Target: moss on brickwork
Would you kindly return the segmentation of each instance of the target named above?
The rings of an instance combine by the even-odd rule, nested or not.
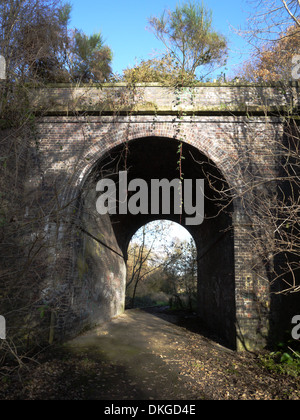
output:
[[[82,279],[87,272],[88,271],[88,267],[85,258],[81,255],[78,256],[77,265],[79,278]]]

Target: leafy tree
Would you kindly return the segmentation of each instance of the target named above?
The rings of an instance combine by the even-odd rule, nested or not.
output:
[[[188,307],[193,309],[197,290],[197,250],[193,239],[182,241],[176,238],[172,240],[169,236],[169,230],[172,226],[172,222],[164,221],[158,221],[150,223],[139,230],[133,238],[128,250],[127,273],[126,293],[132,307],[134,307],[136,296],[145,296],[156,295],[160,293],[165,296],[175,298],[176,302],[183,307],[183,300],[185,300]]]
[[[165,10],[161,17],[151,17],[149,20],[150,28],[158,39],[163,43],[166,49],[166,55],[171,57],[175,67],[179,68],[182,75],[188,74],[195,75],[197,70],[201,67],[210,71],[217,65],[224,65],[227,57],[227,42],[224,36],[215,31],[212,27],[212,12],[203,5],[190,1],[182,5],[178,5],[174,11]]]
[[[65,80],[67,76],[65,65],[67,55],[68,43],[67,27],[69,22],[70,17],[71,7],[69,3],[58,0],[3,0],[0,5],[0,48],[1,54],[5,57],[7,64],[7,75],[9,80],[21,82],[32,81],[43,81],[48,82]]]
[[[145,277],[153,270],[156,268],[151,267],[149,263],[152,258],[152,254],[150,249],[148,249],[145,243],[145,226],[143,229],[143,241],[141,244],[135,243],[131,244],[128,250],[127,273],[127,282],[126,284],[127,296],[131,293],[130,302],[132,309],[135,305],[135,300],[138,286]]]
[[[59,0],[3,0],[0,4],[0,53],[6,58],[8,81],[23,83],[28,82],[41,82],[45,83],[54,82],[103,81],[107,80],[111,73],[112,52],[104,43],[101,34],[86,35],[77,29],[71,33],[68,28],[72,8],[70,3]]]
[[[292,25],[282,34],[276,42],[269,43],[261,47],[260,52],[255,52],[251,60],[245,63],[242,67],[237,76],[242,79],[253,82],[276,82],[280,81],[285,82],[292,80],[292,59],[296,52],[300,50],[300,35],[298,25]]]
[[[73,80],[79,82],[87,82],[91,81],[98,82],[103,82],[108,80],[112,72],[111,66],[112,56],[112,52],[109,47],[105,45],[101,33],[96,33],[90,36],[85,34],[81,31],[75,30],[74,36],[72,72]]]
[[[175,242],[171,248],[165,261],[164,269],[168,279],[168,292],[176,298],[177,304],[178,302],[183,307],[180,296],[186,296],[187,298],[189,309],[193,309],[193,302],[195,299],[197,291],[197,250],[193,239],[191,237],[190,241]]]
[[[143,282],[152,272],[152,274],[160,268],[164,263],[164,259],[162,259],[160,253],[154,252],[158,244],[162,245],[163,239],[163,232],[166,239],[168,231],[170,227],[170,222],[158,221],[144,226],[136,232],[130,245],[128,250],[127,273],[127,278],[126,287],[127,295],[131,292],[131,305],[133,308],[138,287],[143,279]]]

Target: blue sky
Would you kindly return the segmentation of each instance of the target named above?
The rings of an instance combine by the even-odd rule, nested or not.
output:
[[[119,73],[126,68],[133,65],[141,59],[149,59],[155,50],[161,51],[163,46],[147,28],[149,16],[160,16],[165,8],[174,9],[179,0],[150,0],[145,1],[131,0],[70,0],[73,6],[71,26],[82,30],[88,34],[101,31],[106,43],[112,50],[114,55],[113,64],[113,71]],[[247,57],[248,46],[245,41],[235,34],[230,26],[237,28],[246,24],[247,14],[249,10],[248,0],[207,0],[203,3],[213,11],[213,25],[216,30],[227,36],[230,42],[230,58],[227,65],[226,73],[230,75],[232,70]]]

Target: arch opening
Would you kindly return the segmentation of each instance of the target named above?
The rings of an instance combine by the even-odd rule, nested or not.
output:
[[[139,229],[132,237],[127,252],[128,257],[127,264],[126,291],[126,309],[154,307],[162,307],[166,310],[173,310],[177,309],[192,312],[197,311],[197,251],[195,241],[185,228],[176,223],[165,220],[160,220],[155,222],[151,222]]]
[[[130,240],[137,231],[148,223],[163,219],[175,222],[185,227],[194,239],[197,250],[197,311],[204,325],[225,341],[229,347],[236,348],[235,316],[234,241],[232,226],[232,205],[228,202],[223,202],[218,192],[227,187],[227,183],[222,174],[215,164],[195,147],[172,138],[156,137],[148,137],[136,139],[116,147],[100,158],[93,167],[84,183],[78,202],[77,218],[80,230],[74,251],[74,275],[77,279],[76,283],[83,293],[88,294],[89,306],[81,316],[91,323],[101,322],[120,314],[125,309],[126,265]],[[184,207],[181,215],[172,211],[174,202],[171,197],[171,212],[165,215],[161,206],[158,214],[108,214],[100,216],[95,205],[100,193],[96,191],[96,184],[103,179],[111,179],[118,187],[120,171],[127,171],[129,182],[136,179],[142,179],[149,185],[153,179],[166,179],[170,181],[181,177],[194,181],[204,178],[205,188],[204,211],[204,222],[198,225],[186,224],[187,216]],[[195,203],[195,190],[193,190],[193,202]]]

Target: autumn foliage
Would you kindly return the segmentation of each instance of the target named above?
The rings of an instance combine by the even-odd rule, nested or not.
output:
[[[245,63],[239,75],[239,77],[247,81],[254,82],[287,82],[291,80],[292,76],[292,57],[300,51],[300,35],[299,26],[295,24],[289,27],[281,36],[278,40],[262,46],[258,53],[256,52],[252,57],[250,63],[249,61]]]

